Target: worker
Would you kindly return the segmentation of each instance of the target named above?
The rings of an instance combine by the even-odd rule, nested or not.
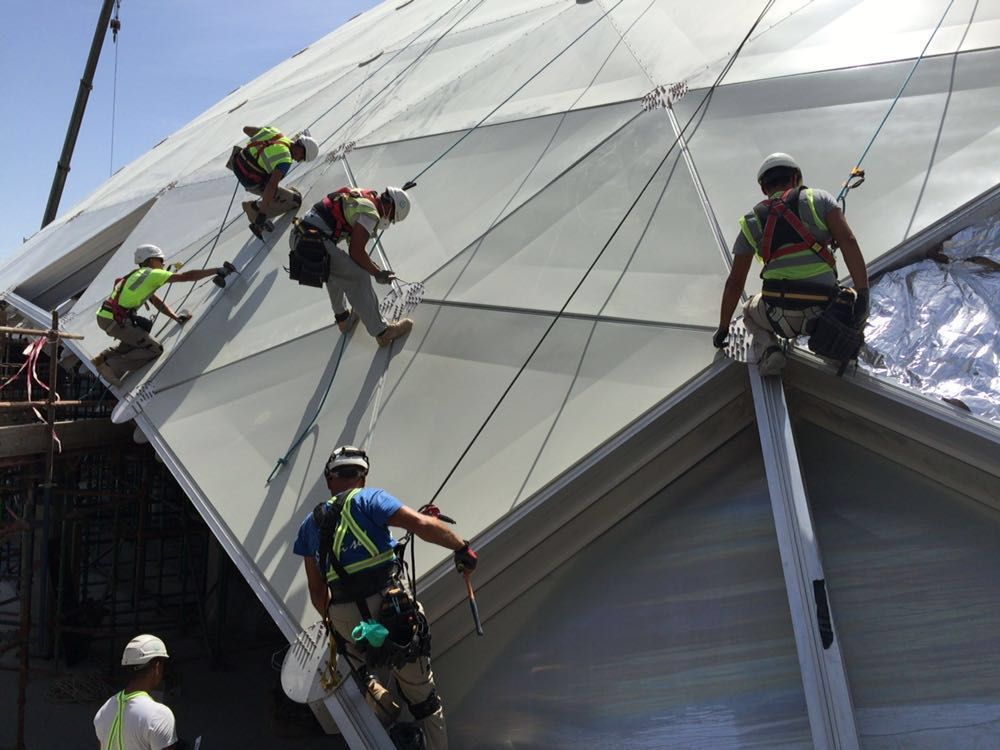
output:
[[[166,661],[169,657],[164,642],[154,635],[145,634],[134,637],[125,647],[121,663],[130,673],[124,690],[109,698],[94,716],[94,726],[101,750],[171,750],[181,747],[175,728],[175,718],[170,708],[154,700],[149,693],[160,688],[164,681]]]
[[[307,133],[301,134],[294,139],[290,139],[274,127],[245,126],[242,131],[251,139],[245,147],[235,147],[226,166],[233,171],[241,185],[250,193],[260,196],[259,200],[242,202],[242,206],[250,222],[251,231],[259,238],[263,238],[263,232],[273,230],[273,225],[268,219],[299,208],[303,197],[296,189],[281,187],[280,183],[287,173],[293,162],[312,161],[318,156],[319,144]]]
[[[330,626],[341,649],[366,689],[366,699],[386,727],[398,720],[401,707],[381,683],[366,669],[389,665],[416,724],[400,724],[389,731],[394,738],[409,731],[419,730],[428,750],[443,750],[448,744],[441,701],[437,695],[430,662],[430,637],[421,605],[412,599],[401,579],[401,564],[396,555],[397,542],[388,527],[399,527],[425,540],[454,551],[456,569],[464,573],[475,569],[478,558],[473,549],[438,518],[412,510],[383,489],[365,487],[370,464],[365,451],[346,444],[333,450],[323,471],[332,499],[320,505],[301,523],[293,553],[303,556],[310,598],[315,609]],[[363,622],[371,624],[377,620],[389,633],[380,647],[353,637]]]
[[[160,312],[183,326],[190,318],[190,312],[176,313],[154,293],[164,284],[180,282],[191,282],[215,276],[225,279],[233,267],[229,264],[225,267],[194,270],[178,273],[164,269],[165,255],[157,245],[145,244],[135,248],[134,259],[139,268],[116,280],[112,295],[103,303],[97,313],[98,326],[106,333],[120,342],[117,346],[106,349],[91,360],[99,374],[111,385],[120,387],[126,374],[159,357],[163,350],[162,345],[151,335],[152,321],[137,314],[137,310],[148,301]]]
[[[367,244],[379,229],[403,221],[410,211],[410,198],[403,189],[389,186],[380,194],[373,190],[343,187],[329,194],[314,205],[295,225],[289,237],[290,248],[289,269],[291,278],[302,284],[317,286],[325,283],[338,327],[343,334],[349,332],[360,318],[368,331],[382,348],[412,330],[413,321],[409,318],[388,322],[379,311],[379,302],[371,283],[389,284],[397,278],[391,270],[379,268],[368,255]],[[337,245],[342,242],[347,243],[346,251]]]
[[[755,341],[764,343],[758,364],[761,375],[779,374],[785,363],[784,351],[777,338],[792,339],[799,335],[812,334],[817,321],[841,292],[831,244],[839,246],[853,282],[853,291],[847,290],[848,316],[856,329],[861,330],[869,312],[869,284],[866,267],[859,245],[840,207],[831,193],[803,186],[800,166],[786,153],[774,153],[765,158],[757,173],[758,184],[766,198],[740,219],[740,232],[733,245],[733,262],[722,296],[719,326],[713,337],[714,346],[721,349],[726,345],[730,321],[742,294],[752,260],[755,256],[762,264],[762,292],[750,298],[743,308],[743,320]]]

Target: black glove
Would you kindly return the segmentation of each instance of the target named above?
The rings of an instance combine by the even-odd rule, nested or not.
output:
[[[191,319],[192,315],[190,312],[182,312],[178,314],[176,319],[179,324],[183,326]]]
[[[227,276],[237,271],[235,265],[228,261],[224,261],[221,271]]]
[[[713,336],[713,344],[715,348],[720,349],[724,348],[728,342],[728,338],[729,328],[720,326]]]
[[[856,298],[853,307],[853,316],[855,329],[862,329],[868,318],[870,310],[870,292],[868,288],[856,289]]]
[[[393,271],[386,269],[375,272],[374,277],[376,282],[384,285],[390,283],[397,278]]]
[[[464,541],[463,547],[454,552],[454,559],[457,572],[462,573],[475,570],[478,562],[478,557],[476,553],[470,546],[469,541]]]

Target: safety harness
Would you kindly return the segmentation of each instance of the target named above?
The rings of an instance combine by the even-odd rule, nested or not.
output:
[[[259,165],[259,158],[266,148],[287,138],[283,134],[279,134],[269,139],[258,141],[252,141],[242,148],[234,147],[229,164],[241,185],[247,189],[255,189],[262,188],[267,182],[270,176]],[[251,150],[256,148],[256,154]]]
[[[797,215],[797,207],[803,186],[786,190],[780,197],[767,199],[757,204],[753,210],[764,229],[760,250],[760,255],[765,265],[782,257],[808,249],[815,253],[833,269],[836,269],[836,261],[827,244],[817,240]]]
[[[118,707],[109,735],[108,742],[108,750],[126,750],[123,735],[124,711],[127,703],[134,698],[143,696],[149,697],[145,691],[136,691],[129,693],[122,691],[116,695]]]
[[[135,309],[122,306],[119,301],[129,279],[135,274],[146,270],[141,267],[115,281],[115,291],[112,296],[102,303],[101,310],[111,313],[116,324],[123,326],[129,324],[139,327],[149,333],[152,328],[152,321],[148,318],[137,315]]]
[[[338,495],[329,501],[317,505],[312,514],[320,532],[320,568],[324,571],[332,570],[337,576],[332,581],[328,578],[333,604],[354,600],[364,621],[378,620],[389,633],[381,646],[375,647],[363,641],[357,642],[357,647],[364,652],[366,664],[375,668],[386,665],[398,668],[423,656],[429,656],[431,648],[429,628],[426,618],[398,579],[399,561],[391,549],[386,565],[379,565],[373,569],[349,572],[348,568],[366,564],[386,554],[371,555],[370,559],[344,567],[335,552],[342,546],[343,538],[348,531],[361,542],[368,541],[359,537],[364,531],[352,529],[355,525],[344,508],[360,490],[356,489]],[[382,601],[377,617],[373,617],[366,598],[382,593]]]
[[[366,199],[373,203],[377,209],[381,207],[377,191],[343,187],[325,196],[320,203],[320,214],[329,226],[333,228],[332,237],[334,242],[351,233],[351,227],[346,218],[343,206],[343,200],[349,197]]]

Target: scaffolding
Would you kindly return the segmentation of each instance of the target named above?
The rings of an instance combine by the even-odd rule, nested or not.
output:
[[[129,427],[111,425],[110,413],[116,403],[103,386],[70,355],[60,364],[60,339],[78,337],[59,332],[57,313],[53,313],[51,330],[7,327],[7,309],[0,303],[0,383],[21,372],[27,375],[7,383],[0,392],[0,443],[4,448],[0,463],[0,656],[18,650],[17,665],[0,662],[0,669],[18,671],[18,711],[17,748],[24,748],[26,692],[30,674],[41,670],[31,662],[32,656],[57,660],[69,666],[96,656],[110,674],[116,664],[121,642],[140,629],[200,634],[210,655],[218,641],[208,627],[205,605],[214,540],[187,498],[147,443],[136,442]],[[28,377],[49,385],[44,402],[30,396]],[[38,347],[28,367],[32,349],[13,345],[27,341]],[[225,575],[218,575],[216,586],[224,597]],[[46,340],[44,356],[37,341],[40,336]],[[38,440],[40,429],[45,431],[45,441]]]

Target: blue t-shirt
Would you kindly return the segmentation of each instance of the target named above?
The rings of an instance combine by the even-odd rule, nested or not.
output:
[[[364,488],[353,497],[350,510],[353,518],[365,532],[381,553],[398,545],[388,528],[388,519],[404,506],[401,501],[381,488]],[[295,554],[305,557],[310,555],[318,558],[320,539],[319,529],[311,512],[300,526],[293,550]],[[340,562],[346,566],[370,557],[363,545],[348,532],[345,537]]]

